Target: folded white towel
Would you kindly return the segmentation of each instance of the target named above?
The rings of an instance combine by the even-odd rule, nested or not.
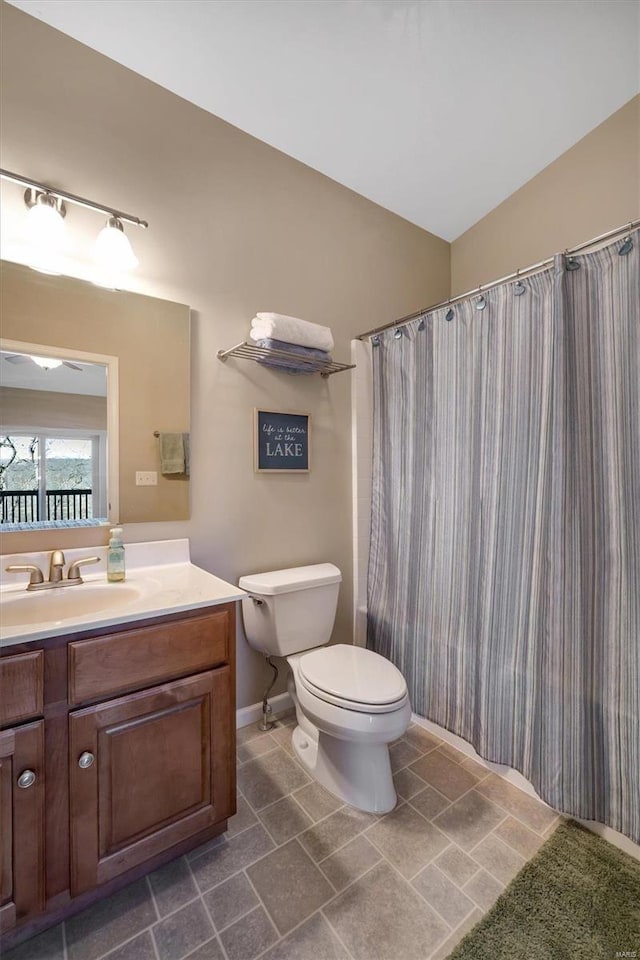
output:
[[[330,352],[334,347],[334,342],[330,328],[289,316],[272,313],[259,313],[252,321],[250,336],[254,341],[265,339],[274,339]]]

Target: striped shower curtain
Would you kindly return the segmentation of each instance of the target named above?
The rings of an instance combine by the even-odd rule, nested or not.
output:
[[[605,823],[640,843],[640,231],[627,240],[570,260],[558,255],[552,268],[516,284],[504,284],[475,299],[436,312],[380,337],[372,350],[374,373],[374,446],[371,544],[368,591],[368,645],[391,659],[406,676],[414,711],[468,740],[483,758],[519,769],[553,808],[571,815]]]

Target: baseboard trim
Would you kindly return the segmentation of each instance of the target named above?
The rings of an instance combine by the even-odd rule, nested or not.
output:
[[[262,719],[262,702],[258,702],[242,708],[239,708],[236,712],[236,729],[239,729]],[[293,707],[293,702],[288,692],[286,692],[270,698],[269,701],[274,715],[285,712]]]

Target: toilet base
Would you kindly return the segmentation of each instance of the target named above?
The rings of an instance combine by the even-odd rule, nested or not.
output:
[[[297,757],[311,776],[332,794],[347,803],[366,812],[381,814],[394,810],[397,799],[392,777],[388,747],[387,743],[369,744],[339,739],[320,732],[307,720],[308,729],[302,729],[299,725],[295,727],[292,737],[293,748]]]

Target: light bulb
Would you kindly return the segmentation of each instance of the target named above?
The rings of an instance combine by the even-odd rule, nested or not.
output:
[[[34,204],[30,208],[27,217],[27,231],[29,243],[31,248],[30,257],[30,266],[39,271],[52,274],[59,274],[61,270],[61,260],[66,242],[66,230],[63,217],[57,207],[55,198],[49,194],[38,193]]]
[[[117,217],[110,217],[105,226],[100,232],[96,240],[94,251],[94,258],[103,276],[115,280],[119,275],[133,270],[138,264],[138,260],[124,231],[122,223]]]
[[[62,361],[58,359],[42,357],[39,357],[31,355],[31,359],[40,367],[46,370],[54,369],[58,367],[62,364]]]

